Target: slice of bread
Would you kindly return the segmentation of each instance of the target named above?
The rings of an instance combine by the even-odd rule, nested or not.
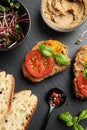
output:
[[[29,124],[32,117],[36,109],[38,101],[37,97],[33,94],[32,94],[30,90],[23,90],[19,92],[14,94],[12,102],[12,104],[10,112],[9,112],[7,117],[6,117],[4,122],[0,124],[0,130],[26,130],[28,126],[28,124]]]
[[[14,86],[15,82],[14,78],[12,74],[7,74],[7,76],[5,71],[1,71],[0,74],[0,123],[7,114],[10,108],[12,97],[14,90]]]
[[[28,71],[27,73],[27,70],[25,66],[25,60],[22,65],[22,70],[25,78],[26,76],[30,81],[35,82],[39,82],[43,80],[48,77],[52,76],[68,68],[70,66],[68,65],[62,65],[55,63],[54,67],[53,68],[51,73],[44,78],[39,78],[41,79],[33,77]],[[68,47],[63,44],[63,49],[61,53],[63,54],[70,60],[68,56]],[[38,49],[38,47],[39,45],[44,43],[45,44],[48,42],[46,41],[41,41],[39,42],[33,47],[31,51],[34,50]]]
[[[82,95],[79,90],[76,83],[76,79],[80,72],[84,72],[84,68],[85,68],[84,64],[84,60],[83,60],[85,55],[87,55],[87,45],[82,45],[84,46],[81,46],[76,55],[75,58],[73,69],[74,73],[74,78],[73,82],[74,84],[74,88],[75,94],[77,98],[83,99],[87,98],[87,96]]]

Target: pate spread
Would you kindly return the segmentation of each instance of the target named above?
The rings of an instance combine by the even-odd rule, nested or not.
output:
[[[73,1],[67,0],[42,0],[42,12],[45,18],[46,19],[52,24],[53,24],[60,28],[70,28],[74,27],[78,25],[86,18],[87,14],[87,0],[77,0]]]
[[[75,62],[74,65],[74,70],[76,78],[81,71],[84,72],[85,64],[84,66],[85,62],[85,61],[87,57],[86,58],[87,54],[87,50],[86,47],[83,51],[83,49],[79,51],[77,55],[76,56]]]

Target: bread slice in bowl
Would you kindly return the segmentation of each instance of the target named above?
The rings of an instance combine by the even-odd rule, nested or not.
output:
[[[4,117],[6,117],[7,114],[10,108],[11,104],[11,102],[14,91],[15,80],[12,74],[6,74],[6,72],[5,71],[1,71],[0,74],[0,123],[2,121]]]
[[[56,40],[46,40],[41,41],[35,44],[35,45],[27,54],[24,61],[23,62],[22,66],[22,70],[24,77],[27,77],[30,81],[35,82],[39,82],[45,79],[46,78],[47,78],[56,74],[63,71],[69,67],[70,65],[70,60],[68,56],[68,47],[60,42]],[[35,53],[33,57],[36,57],[34,58],[30,58],[33,53]],[[39,54],[37,57],[37,52],[36,52],[37,50]],[[51,63],[48,62],[50,61]],[[38,68],[36,67],[39,66]],[[57,59],[56,57],[57,55]],[[44,58],[44,62],[43,60]],[[42,58],[39,58],[40,57]],[[42,73],[44,74],[41,74]]]
[[[34,113],[36,109],[38,101],[37,97],[33,94],[32,94],[30,90],[23,90],[19,92],[14,94],[12,102],[12,105],[9,113],[8,114],[8,115],[2,123],[0,123],[0,130],[26,130]]]
[[[76,54],[74,62],[73,70],[74,72],[74,78],[73,82],[74,86],[75,96],[78,98],[83,99],[87,98],[87,45],[82,45],[84,46],[81,46]]]

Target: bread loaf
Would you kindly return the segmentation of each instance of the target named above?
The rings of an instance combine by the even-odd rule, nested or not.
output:
[[[7,76],[5,71],[1,71],[0,74],[0,123],[2,121],[4,117],[6,117],[7,114],[10,108],[12,98],[14,90],[14,85],[15,83],[14,78],[12,74],[7,74]]]
[[[30,90],[23,90],[19,92],[14,94],[12,102],[12,104],[10,112],[9,112],[7,117],[5,118],[4,122],[0,124],[0,130],[26,130],[27,126],[28,128],[28,124],[29,124],[32,117],[36,109],[37,105],[37,103],[38,101],[36,96],[32,94]]]
[[[82,45],[84,46],[81,46],[76,54],[74,62],[73,70],[74,72],[74,81],[73,79],[74,86],[75,96],[78,98],[83,99],[87,98],[87,86],[86,88],[87,84],[87,79],[84,78],[84,75],[85,63],[87,63],[87,45]],[[78,87],[77,84],[77,80],[78,76],[80,77],[80,78],[79,81],[81,85]],[[78,75],[81,74],[79,73],[82,73],[81,76]]]
[[[26,76],[30,81],[35,82],[39,82],[43,80],[48,77],[52,76],[58,73],[63,71],[68,68],[70,64],[69,65],[65,65],[57,64],[55,61],[55,64],[53,68],[51,73],[43,78],[37,78],[30,74],[27,70],[25,64],[25,60],[22,65],[22,70],[25,78]],[[65,55],[69,61],[70,61],[70,60],[68,56],[68,47],[63,44],[62,43],[62,48],[63,48],[61,52],[61,53]],[[41,41],[37,43],[36,44],[28,53],[34,50],[37,50],[39,45],[44,44],[45,44],[49,41],[51,41],[49,40],[47,41]]]

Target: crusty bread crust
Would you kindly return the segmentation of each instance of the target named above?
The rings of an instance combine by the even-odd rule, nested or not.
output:
[[[5,71],[1,71],[0,74],[0,97],[2,101],[0,101],[0,122],[6,117],[8,112],[9,112],[10,108],[13,95],[14,92],[15,80],[12,74],[7,74],[7,76]]]
[[[8,109],[6,113],[7,115],[9,111],[11,106],[13,96],[14,92],[15,80],[12,74],[11,75],[11,79],[10,80],[12,81],[12,85],[9,97],[8,105]]]
[[[8,115],[2,123],[0,123],[0,130],[18,130],[16,129],[22,130],[26,130],[32,118],[33,114],[34,114],[37,107],[38,101],[37,97],[33,94],[32,94],[30,90],[22,90],[22,91],[15,93],[13,97],[12,104],[11,108],[8,114]]]
[[[78,98],[83,99],[87,98],[87,97],[83,96],[79,91],[76,84],[76,77],[78,76],[79,72],[83,71],[82,72],[84,71],[84,63],[83,58],[85,55],[86,53],[87,55],[87,45],[82,45],[84,46],[81,46],[76,54],[73,67],[74,77],[73,83],[74,85],[75,96]]]
[[[44,78],[39,79],[34,77],[30,74],[29,75],[29,71],[28,73],[25,66],[25,60],[22,64],[22,69],[24,77],[27,77],[30,81],[35,82],[39,82],[43,80],[48,77],[52,76],[68,68],[69,66],[70,65],[64,66],[66,65],[60,65],[55,63],[55,65],[52,71],[49,75]],[[70,60],[68,57],[68,52],[67,45],[66,47],[63,43],[63,48],[62,53]],[[44,43],[44,44],[48,41],[41,41],[37,43],[32,49],[32,50],[29,51],[29,52],[33,50],[38,49],[38,47],[39,45]]]
[[[25,121],[23,130],[26,130],[28,127],[33,116],[35,112],[37,107],[38,101],[37,97],[33,94],[32,95],[31,90],[21,90],[23,91],[18,92],[14,94],[14,97],[17,97],[17,95],[25,93],[23,94],[25,94],[29,91],[30,91],[30,96],[34,96],[35,99],[33,103],[34,104],[32,110],[31,109],[31,114],[29,114],[27,118],[29,118]]]

